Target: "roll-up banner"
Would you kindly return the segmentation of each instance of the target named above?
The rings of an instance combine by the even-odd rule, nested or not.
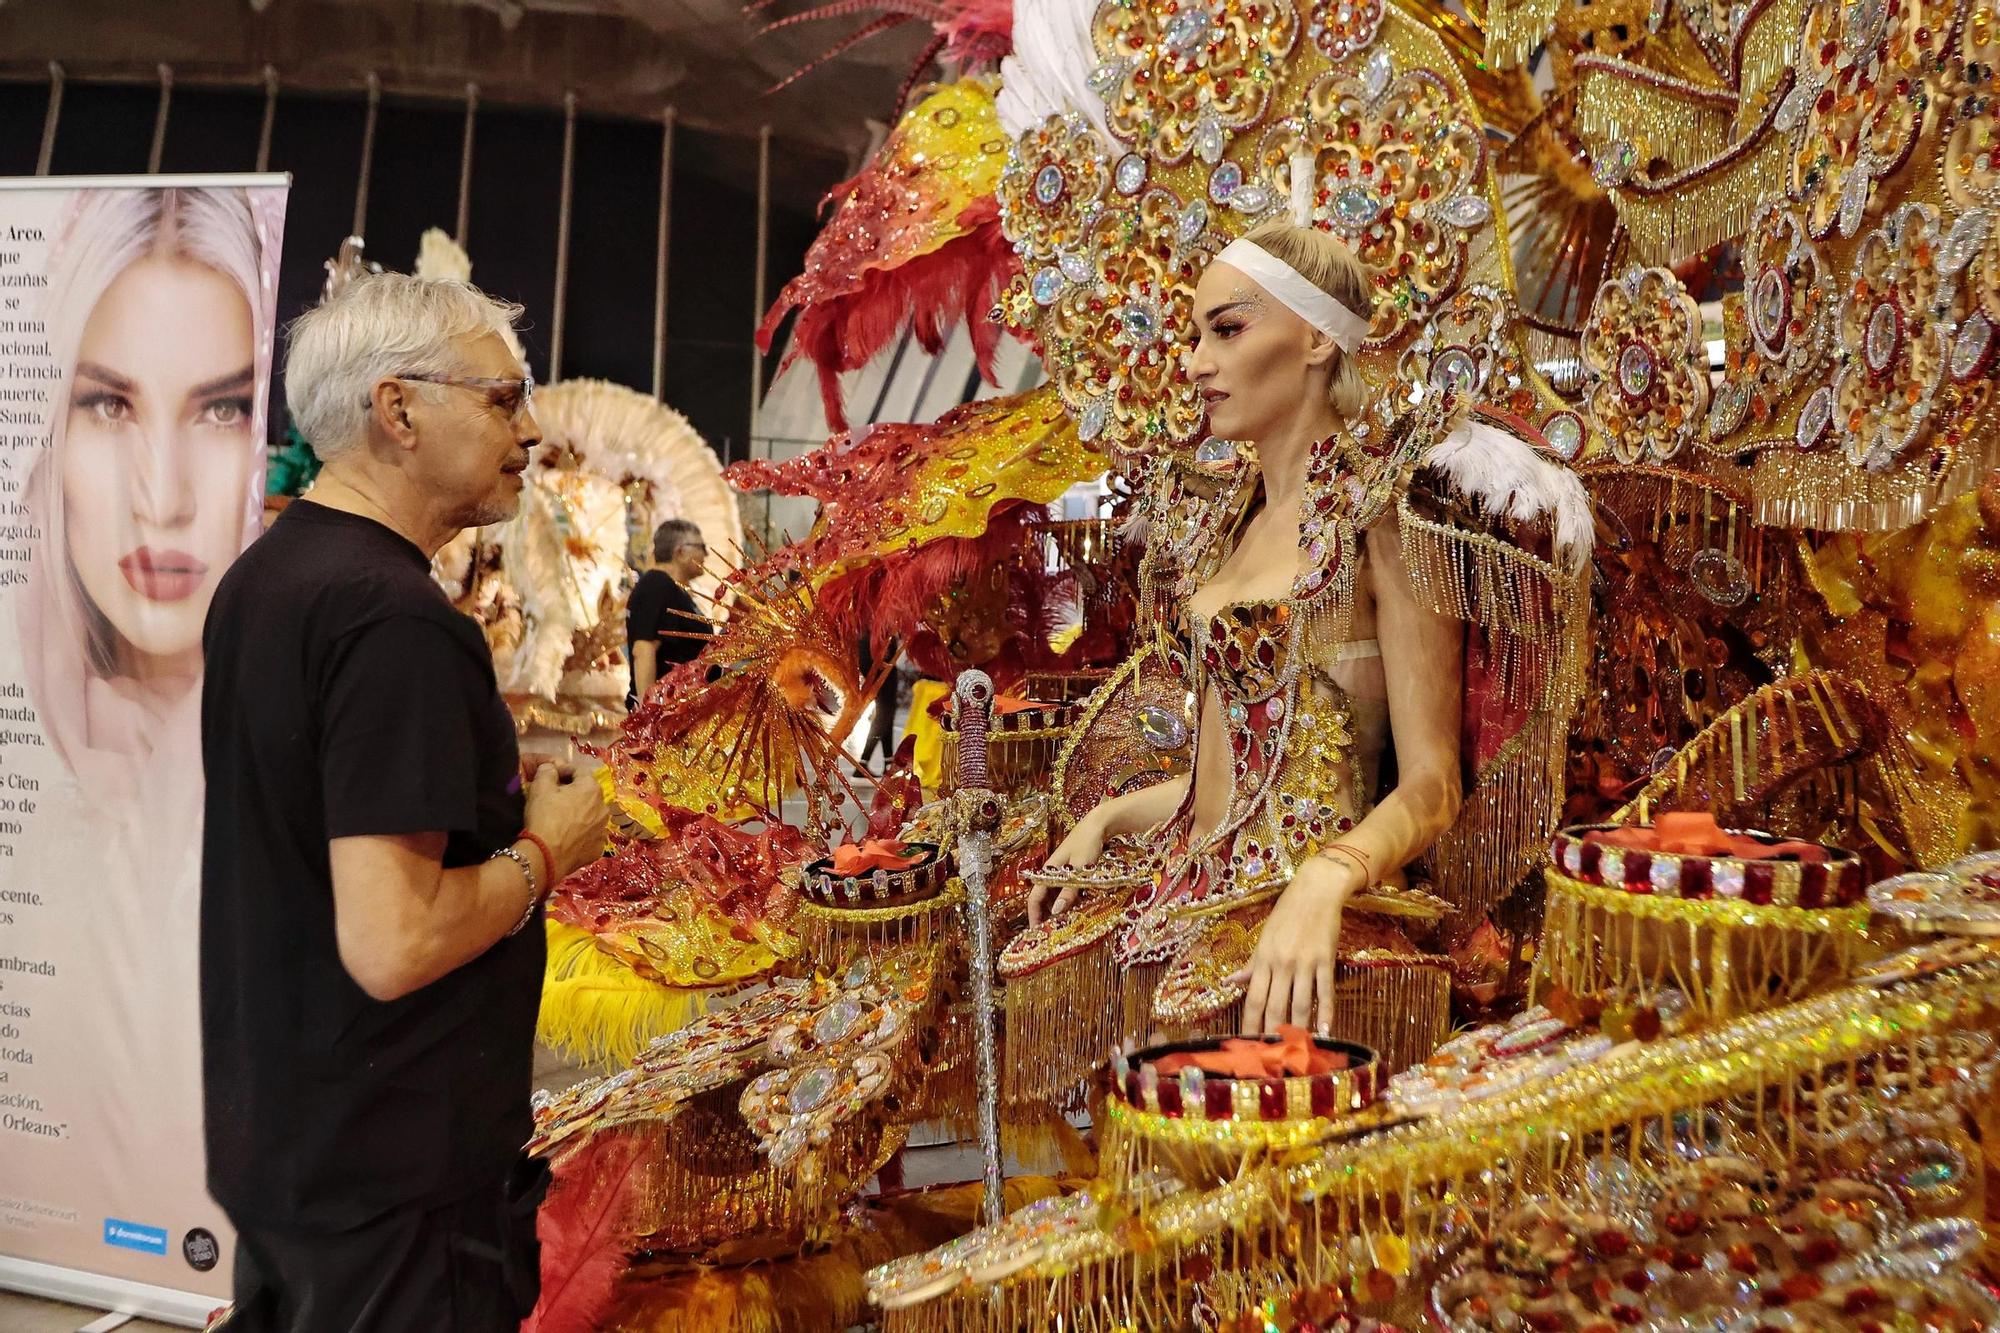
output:
[[[199,735],[202,624],[218,579],[258,533],[287,176],[0,179],[0,1286],[196,1326],[227,1297],[233,1237],[205,1186],[197,961],[202,780]]]

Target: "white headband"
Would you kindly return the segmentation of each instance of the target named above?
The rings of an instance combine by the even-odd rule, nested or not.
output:
[[[1279,258],[1246,239],[1236,239],[1221,251],[1214,262],[1226,263],[1244,273],[1309,324],[1327,335],[1344,352],[1353,352],[1367,338],[1372,322],[1351,310]]]

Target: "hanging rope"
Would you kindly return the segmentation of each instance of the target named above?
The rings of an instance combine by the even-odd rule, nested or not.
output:
[[[279,92],[279,76],[275,67],[268,64],[263,67],[265,98],[256,162],[256,171],[260,173],[268,171],[272,139]]]
[[[771,127],[767,124],[760,128],[758,166],[758,211],[755,254],[751,349],[752,353],[752,374],[750,388],[750,403],[748,457],[757,458],[758,427],[761,409],[763,355],[753,332],[762,319],[766,303],[766,274],[769,224]]]
[[[663,124],[656,246],[656,284],[654,309],[653,376],[652,387],[654,399],[663,401],[664,369],[665,365],[672,170],[677,111],[670,105],[663,114]]]
[[[373,70],[367,75],[367,107],[353,221],[350,236],[364,237],[374,148],[381,92],[380,79]]]
[[[35,175],[46,176],[50,173],[53,151],[61,109],[65,84],[65,71],[60,63],[51,61],[49,65],[51,84]]]
[[[470,192],[473,168],[476,122],[479,97],[479,89],[476,83],[468,82],[466,86],[466,104],[462,143],[458,203],[456,220],[455,239],[460,249],[469,249]]]
[[[160,172],[170,109],[173,80],[173,72],[170,65],[162,63],[158,67],[160,92],[146,174],[156,175]]]
[[[577,99],[574,92],[566,92],[564,100],[565,120],[560,195],[559,223],[551,355],[549,379],[552,383],[560,381],[566,316],[568,265],[572,221],[574,150]]]

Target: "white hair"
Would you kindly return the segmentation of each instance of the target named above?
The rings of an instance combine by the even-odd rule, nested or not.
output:
[[[383,272],[354,278],[337,295],[297,319],[289,326],[285,384],[287,401],[299,432],[322,461],[331,461],[364,442],[374,388],[380,381],[402,375],[448,374],[463,370],[462,342],[491,333],[508,341],[523,308],[493,297],[467,283]]]

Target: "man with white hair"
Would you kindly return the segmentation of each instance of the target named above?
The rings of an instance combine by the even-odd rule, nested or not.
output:
[[[602,852],[606,809],[597,786],[542,766],[524,792],[515,734],[479,627],[453,610],[430,576],[430,557],[461,529],[513,516],[537,434],[530,378],[502,336],[520,311],[463,284],[388,274],[361,278],[292,325],[286,392],[299,428],[325,465],[317,481],[222,578],[208,616],[202,733],[207,778],[201,978],[209,1185],[238,1230],[232,1331],[512,1330],[534,1304],[539,1280],[533,1221],[547,1172],[520,1157],[530,1126],[531,1052],[545,952],[539,910],[549,887]]]

